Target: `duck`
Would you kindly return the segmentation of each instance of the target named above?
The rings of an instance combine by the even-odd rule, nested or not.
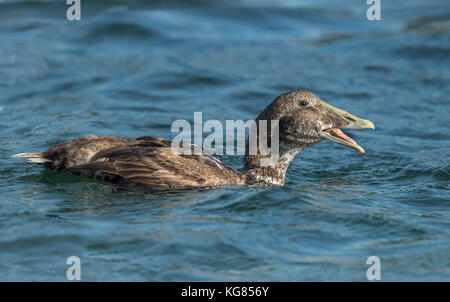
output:
[[[203,188],[214,188],[235,185],[263,185],[284,186],[288,166],[302,150],[311,147],[325,139],[356,150],[363,154],[365,150],[354,140],[345,134],[341,129],[375,129],[373,122],[360,118],[327,103],[308,90],[295,90],[280,95],[271,102],[258,116],[255,121],[278,120],[278,156],[276,161],[269,165],[267,163],[267,155],[260,152],[249,153],[248,140],[244,160],[244,168],[236,169],[227,164],[219,157],[193,144],[191,148],[200,148],[200,152],[193,154],[185,154],[173,151],[172,142],[162,138],[150,136],[143,136],[136,138],[90,135],[64,142],[41,152],[30,152],[16,154],[12,157],[23,158],[32,163],[42,164],[46,167],[59,172],[66,172],[117,184],[143,186],[168,189]],[[256,123],[257,127],[256,136],[261,130],[261,124]]]

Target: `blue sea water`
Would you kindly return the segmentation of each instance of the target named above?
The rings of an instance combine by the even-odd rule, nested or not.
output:
[[[450,1],[382,1],[381,21],[366,20],[367,1],[267,1],[136,1],[82,1],[82,21],[67,21],[65,1],[37,1],[0,0],[0,281],[65,281],[68,256],[79,256],[84,281],[365,281],[369,255],[381,258],[381,281],[450,281],[450,196],[449,192],[450,58]],[[289,168],[285,186],[258,188],[236,187],[156,193],[140,192],[113,192],[109,184],[67,174],[60,174],[10,157],[14,153],[43,150],[58,143],[89,134],[136,137],[144,134],[172,139],[171,123],[178,119],[193,120],[194,111],[203,111],[203,119],[254,119],[263,108],[279,94],[298,88],[308,89],[330,103],[375,123],[376,131],[348,131],[366,150],[366,154],[326,141],[300,153]],[[243,164],[242,156],[228,156],[224,159],[237,168]]]

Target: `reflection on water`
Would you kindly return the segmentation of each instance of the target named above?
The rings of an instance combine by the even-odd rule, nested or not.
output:
[[[0,280],[65,280],[66,258],[74,254],[82,258],[82,280],[155,280],[159,281],[250,280],[292,281],[297,280],[366,281],[366,257],[374,255],[381,257],[382,280],[449,280],[449,135],[444,130],[449,121],[450,5],[445,1],[407,1],[400,3],[382,2],[382,22],[365,21],[367,5],[350,1],[240,1],[236,3],[202,1],[97,1],[83,4],[82,22],[68,22],[65,18],[66,6],[59,1],[8,1],[0,1],[0,83],[0,230]],[[203,119],[254,119],[269,102],[282,92],[300,88],[311,90],[330,103],[373,121],[378,128],[374,131],[349,133],[367,150],[364,156],[342,146],[326,141],[302,152],[289,168],[285,187],[232,187],[213,190],[157,191],[121,187],[68,174],[60,174],[9,158],[13,153],[42,150],[63,141],[91,133],[132,137],[152,135],[171,139],[170,124],[177,119],[192,121],[193,111],[203,111]],[[242,157],[224,157],[233,167],[242,167]]]

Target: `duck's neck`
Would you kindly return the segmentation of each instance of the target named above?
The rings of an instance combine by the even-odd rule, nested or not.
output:
[[[267,164],[268,156],[256,155],[246,155],[245,160],[245,166],[243,170],[248,184],[260,183],[260,182],[277,185],[284,185],[287,170],[290,164],[297,154],[308,146],[298,146],[284,145],[280,143],[278,160],[271,164]]]

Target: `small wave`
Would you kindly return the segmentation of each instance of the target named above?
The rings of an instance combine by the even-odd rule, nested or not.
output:
[[[152,28],[153,24],[151,20],[146,16],[125,10],[121,9],[112,9],[114,10],[107,11],[99,16],[92,19],[86,28],[87,31],[83,38],[88,42],[93,43],[101,42],[106,39],[147,40],[158,36],[158,34],[154,28]]]
[[[437,34],[446,33],[450,31],[450,14],[445,14],[441,15],[437,15],[418,18],[411,20],[406,26],[405,31],[417,31],[426,33],[431,34]]]
[[[186,74],[168,74],[167,76],[159,75],[158,74],[158,78],[152,81],[152,85],[156,86],[158,88],[182,89],[187,88],[200,87],[204,86],[211,87],[217,86],[218,87],[229,85],[232,81],[230,78],[217,74],[208,74],[204,72],[203,74],[198,73]]]
[[[86,37],[87,41],[100,41],[105,38],[111,37],[118,38],[122,37],[128,39],[147,39],[152,37],[156,35],[154,32],[142,26],[136,24],[126,23],[111,23],[97,26],[88,33]]]
[[[407,46],[409,47],[402,47],[396,50],[396,54],[414,59],[419,58],[436,60],[446,60],[450,59],[450,49],[443,47],[433,47],[423,46],[413,47]]]

